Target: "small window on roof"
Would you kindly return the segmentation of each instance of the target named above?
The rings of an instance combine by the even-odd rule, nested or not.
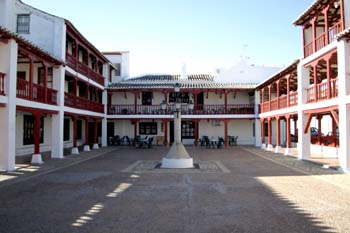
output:
[[[24,34],[29,34],[30,32],[30,15],[28,14],[21,14],[17,15],[17,33]]]

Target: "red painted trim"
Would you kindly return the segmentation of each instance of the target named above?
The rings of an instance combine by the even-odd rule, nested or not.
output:
[[[304,110],[303,113],[306,114],[316,114],[320,113],[329,112],[333,110],[338,110],[338,106],[334,105],[336,106],[331,106],[323,108],[313,109]]]
[[[305,126],[303,130],[304,134],[306,134],[308,132],[309,128],[313,115],[312,114],[308,114],[308,118]]]
[[[58,111],[53,110],[49,110],[45,109],[35,108],[23,106],[17,105],[16,108],[16,110],[21,111],[29,112],[33,114],[58,114]]]

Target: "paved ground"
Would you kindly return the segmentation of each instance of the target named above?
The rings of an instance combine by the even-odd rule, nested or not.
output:
[[[141,149],[127,148],[118,148],[93,159],[20,182],[0,187],[0,232],[155,232],[300,232],[350,232],[350,191],[348,185],[349,175],[342,175],[335,171],[320,168],[312,164],[297,161],[293,158],[274,155],[251,148],[236,148],[213,150],[189,148],[189,152],[196,160],[207,161],[211,160],[220,161],[231,172],[213,173],[193,173],[184,171],[184,173],[132,173],[121,172],[139,160],[158,160],[167,152],[166,148]]]

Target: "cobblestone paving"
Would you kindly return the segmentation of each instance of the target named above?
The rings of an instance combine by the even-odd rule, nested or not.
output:
[[[350,191],[342,185],[337,186],[316,177],[323,176],[335,177],[342,176],[345,181],[349,177],[327,169],[318,170],[312,164],[293,160],[283,156],[276,159],[273,155],[250,148],[237,147],[225,149],[188,148],[188,152],[196,162],[208,162],[219,161],[231,172],[195,173],[137,173],[124,171],[138,161],[159,161],[167,152],[167,148],[140,149],[121,147],[92,159],[28,178],[22,182],[17,182],[0,187],[0,232],[12,233],[21,232],[137,232],[215,232],[284,232],[350,232]]]

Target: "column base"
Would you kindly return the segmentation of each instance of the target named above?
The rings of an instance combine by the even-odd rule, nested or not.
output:
[[[267,149],[268,151],[272,151],[273,149],[273,145],[272,144],[268,144]]]
[[[187,158],[175,159],[163,158],[161,167],[164,168],[192,168],[194,167],[193,162],[193,158]]]
[[[261,145],[261,149],[264,149],[265,151],[266,147],[266,144],[265,143]]]
[[[79,153],[79,151],[78,147],[73,147],[71,153],[71,154],[78,155]]]
[[[276,146],[274,152],[277,153],[281,153],[282,151],[282,147],[280,146]]]
[[[34,154],[32,155],[31,164],[42,164],[45,162],[43,162],[41,154]]]
[[[95,143],[93,146],[93,149],[99,149],[99,145]]]
[[[285,155],[289,156],[293,154],[292,153],[291,148],[286,148],[284,154]]]
[[[88,145],[84,145],[83,151],[86,152],[92,151],[90,149],[90,146]]]

